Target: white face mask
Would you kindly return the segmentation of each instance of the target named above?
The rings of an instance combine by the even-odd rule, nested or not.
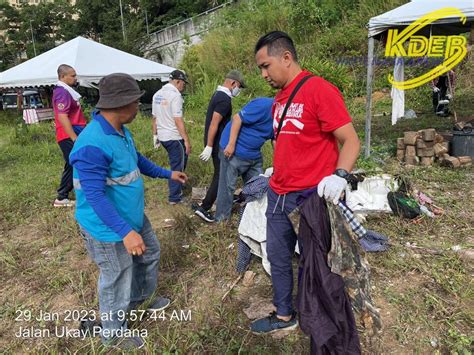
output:
[[[237,97],[240,93],[241,92],[241,88],[239,87],[234,87],[233,89],[232,87],[231,94],[233,97]]]

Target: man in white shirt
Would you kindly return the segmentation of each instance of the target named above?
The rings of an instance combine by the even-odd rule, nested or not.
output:
[[[153,136],[155,149],[161,143],[168,153],[171,170],[184,172],[188,157],[191,152],[191,144],[185,128],[183,116],[183,99],[181,94],[185,89],[187,78],[184,72],[179,70],[174,70],[170,75],[170,81],[157,91],[153,97],[152,112],[153,118]],[[181,202],[182,196],[182,183],[169,180],[169,203],[173,205]]]

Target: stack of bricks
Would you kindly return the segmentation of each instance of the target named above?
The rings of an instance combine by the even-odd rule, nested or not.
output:
[[[403,138],[397,138],[397,159],[405,163],[410,166],[418,165],[427,166],[431,166],[437,159],[442,165],[454,168],[464,166],[468,166],[472,164],[472,160],[470,156],[464,157],[452,157],[448,155],[449,147],[449,142],[445,141],[443,136],[435,132],[435,129],[425,129],[417,132],[413,131],[405,132]]]

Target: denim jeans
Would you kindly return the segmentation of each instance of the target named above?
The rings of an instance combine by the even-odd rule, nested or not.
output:
[[[236,189],[237,177],[242,176],[244,183],[245,183],[253,177],[263,173],[263,161],[261,157],[255,160],[244,160],[234,155],[229,159],[225,157],[222,150],[219,151],[220,165],[220,169],[219,184],[217,198],[216,220],[221,221],[229,219],[231,214],[233,201],[233,195]]]
[[[179,171],[183,172],[185,170],[187,162],[187,157],[184,142],[184,140],[171,140],[169,141],[162,141],[161,143],[168,153],[170,167],[172,171]],[[182,198],[182,184],[176,181],[170,179],[168,180],[169,190],[169,202],[180,202]]]
[[[133,309],[153,294],[157,286],[160,254],[160,244],[147,217],[144,215],[144,224],[139,233],[142,237],[146,247],[145,253],[140,256],[133,256],[128,254],[123,242],[100,242],[93,238],[88,232],[81,228],[81,232],[89,255],[97,265],[99,269],[98,289],[99,301],[99,314],[102,318],[102,328],[111,331],[121,329],[127,329],[127,323],[124,315],[128,310]],[[102,336],[103,343],[113,340]]]

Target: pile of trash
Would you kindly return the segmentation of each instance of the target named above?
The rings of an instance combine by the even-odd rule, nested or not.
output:
[[[367,214],[380,213],[393,213],[402,217],[413,219],[424,215],[433,218],[444,213],[443,209],[435,205],[433,199],[422,192],[413,188],[409,182],[401,177],[396,177],[386,174],[375,176],[365,177],[363,173],[355,174],[357,182],[350,185],[346,191],[346,202],[349,208],[355,212],[359,219],[363,220]]]

